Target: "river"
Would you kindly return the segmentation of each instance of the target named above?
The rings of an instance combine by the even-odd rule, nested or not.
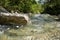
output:
[[[7,39],[7,40],[45,40],[46,39],[46,40],[60,40],[60,36],[58,34],[56,36],[57,39],[55,39],[55,37],[53,37],[51,38],[52,35],[54,35],[53,33],[52,35],[49,34],[49,35],[46,34],[51,31],[50,30],[55,30],[56,29],[56,30],[59,30],[59,32],[56,33],[60,33],[60,22],[55,20],[55,18],[52,16],[48,14],[36,14],[30,17],[32,23],[24,27],[22,27],[16,30],[16,29],[7,30],[8,29],[8,26],[7,25],[0,25],[0,30],[2,30],[2,32],[0,32],[0,34],[2,34],[0,37],[2,37],[1,40],[3,39],[4,40],[3,38]],[[4,33],[3,31],[5,31]],[[7,37],[5,38],[5,36]],[[47,38],[45,38],[47,36]],[[49,38],[48,36],[50,36]],[[58,35],[59,37],[57,37]],[[49,31],[47,32],[47,31]],[[40,35],[42,35],[40,36]],[[5,31],[6,30],[6,31]],[[2,35],[3,35],[3,36]],[[3,36],[4,36],[4,37]]]

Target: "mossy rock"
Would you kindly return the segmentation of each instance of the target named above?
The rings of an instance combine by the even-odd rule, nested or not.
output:
[[[11,16],[0,16],[0,24],[11,24],[9,23],[15,24],[26,25],[27,24],[27,20],[23,17]]]

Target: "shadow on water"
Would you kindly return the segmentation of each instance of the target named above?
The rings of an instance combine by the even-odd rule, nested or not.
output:
[[[60,22],[60,19],[54,19],[58,22]]]

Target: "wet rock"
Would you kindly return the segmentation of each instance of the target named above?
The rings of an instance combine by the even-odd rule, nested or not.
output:
[[[17,28],[22,27],[31,23],[30,19],[29,19],[28,15],[24,14],[12,13],[14,14],[8,13],[0,13],[0,31],[5,31],[11,29],[19,29]]]
[[[31,22],[29,22],[29,17],[27,15],[23,14],[17,14],[19,13],[16,14],[12,13],[14,14],[8,13],[1,13],[0,16],[0,24],[16,24],[25,25]]]
[[[5,13],[9,13],[6,9],[1,6],[0,7],[0,14],[1,12]]]
[[[24,17],[18,17],[12,16],[14,17],[10,16],[0,16],[0,24],[13,24],[17,23],[15,24],[26,25],[27,23],[27,22]]]

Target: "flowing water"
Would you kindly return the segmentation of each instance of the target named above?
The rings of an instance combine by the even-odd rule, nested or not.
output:
[[[36,14],[30,17],[32,23],[24,27],[22,27],[18,29],[11,29],[11,30],[6,30],[6,29],[8,29],[8,26],[7,25],[0,25],[0,30],[2,30],[2,32],[0,32],[0,34],[2,34],[0,37],[1,39],[0,40],[60,40],[60,35],[58,35],[60,33],[60,30],[59,29],[60,29],[60,22],[56,21],[55,18],[48,14]],[[53,37],[51,38],[52,35],[54,36],[54,34],[49,34],[49,32],[54,29],[54,31],[53,32],[56,33],[55,28],[57,31],[59,31],[59,32],[57,32],[58,34],[56,35],[56,37]],[[4,30],[5,32],[3,33]],[[49,31],[47,32],[47,31]],[[58,30],[57,29],[58,29]],[[6,31],[5,30],[6,30]],[[49,37],[50,36],[50,37]],[[56,39],[57,38],[57,39]]]

